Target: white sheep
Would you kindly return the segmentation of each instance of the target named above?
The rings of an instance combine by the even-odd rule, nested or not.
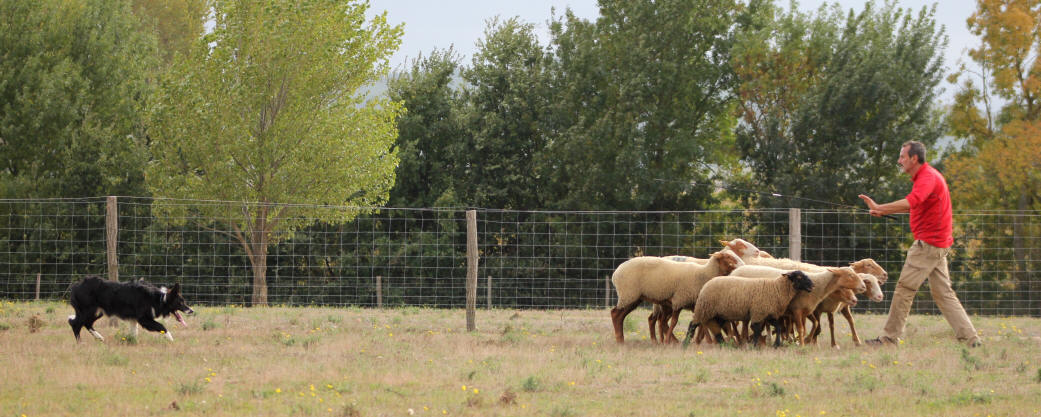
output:
[[[788,273],[784,273],[773,279],[753,279],[731,276],[714,278],[705,284],[694,308],[694,316],[689,326],[684,345],[688,345],[698,327],[704,325],[715,340],[721,343],[720,328],[725,322],[745,320],[751,323],[754,344],[758,344],[760,334],[765,324],[777,324],[777,320],[786,312],[791,301],[799,294],[813,290],[814,284],[806,274],[798,270]],[[780,345],[778,338],[774,345]]]
[[[714,277],[729,274],[734,268],[743,265],[743,261],[733,253],[721,251],[713,254],[707,264],[703,265],[687,262],[678,262],[658,257],[644,256],[627,260],[618,266],[611,277],[618,297],[618,304],[610,310],[617,342],[624,343],[624,337],[622,329],[625,317],[644,300],[661,306],[663,315],[672,315],[672,302],[695,298],[705,281]],[[672,335],[670,330],[667,334],[663,325],[660,329],[664,338]],[[676,340],[673,335],[670,340]]]
[[[822,313],[826,313],[828,317],[830,334],[831,334],[831,346],[837,349],[838,345],[835,340],[833,317],[833,313],[837,311],[841,312],[846,319],[852,332],[852,338],[855,345],[861,345],[861,341],[856,331],[850,307],[856,305],[856,299],[851,302],[845,298],[841,298],[834,293],[820,303],[810,318],[811,323],[813,326],[810,332],[810,343],[817,344],[817,339],[822,330],[821,322],[820,318]],[[873,302],[881,302],[884,298],[879,281],[874,275],[865,273],[859,273],[859,275],[867,286],[866,297]]]
[[[788,309],[788,313],[797,332],[800,345],[805,345],[806,337],[805,319],[811,315],[821,301],[839,288],[846,288],[858,293],[866,292],[866,286],[854,270],[850,267],[834,268],[829,267],[819,272],[811,272],[807,274],[814,283],[814,290],[805,294],[800,294],[793,299]],[[759,265],[745,265],[734,270],[730,275],[754,278],[775,278],[786,271]]]

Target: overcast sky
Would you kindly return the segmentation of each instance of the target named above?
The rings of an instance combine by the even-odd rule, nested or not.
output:
[[[385,10],[391,24],[405,23],[401,47],[391,59],[391,68],[398,68],[420,54],[427,55],[434,49],[445,49],[451,46],[464,57],[463,63],[468,65],[475,50],[475,43],[483,36],[487,20],[497,16],[505,18],[518,16],[522,21],[536,25],[536,32],[544,46],[548,43],[548,29],[545,23],[551,19],[551,9],[556,8],[558,17],[569,6],[578,17],[592,20],[598,16],[598,10],[595,0],[444,0],[437,1],[421,0],[372,0],[370,13]],[[949,70],[955,68],[959,59],[968,60],[965,52],[968,48],[977,46],[979,40],[969,32],[966,26],[966,20],[975,8],[975,0],[944,0],[937,10],[936,17],[941,25],[945,25],[950,41],[946,50],[945,65]],[[916,11],[933,4],[933,0],[898,0],[898,6]],[[862,11],[867,0],[838,0],[839,4],[846,10]],[[801,0],[799,6],[804,11],[815,11],[821,4],[835,2],[819,0]],[[944,97],[950,97],[953,88],[945,81],[940,84],[946,89]],[[787,7],[787,0],[778,0],[774,3]],[[875,5],[883,4],[882,0],[876,0]]]

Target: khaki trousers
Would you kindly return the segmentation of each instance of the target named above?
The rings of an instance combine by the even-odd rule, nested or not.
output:
[[[947,260],[948,248],[939,248],[916,239],[912,246],[908,251],[906,260],[895,288],[889,314],[883,331],[885,336],[895,341],[903,334],[913,300],[919,288],[928,277],[929,283],[929,291],[935,303],[947,321],[954,330],[958,340],[968,342],[979,340],[977,333],[953,289],[949,275]]]

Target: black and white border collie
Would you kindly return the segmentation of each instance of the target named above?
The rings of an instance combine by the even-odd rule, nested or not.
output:
[[[76,312],[68,320],[77,341],[80,341],[80,331],[84,327],[97,339],[103,341],[104,337],[93,328],[93,324],[105,314],[136,322],[149,331],[164,333],[167,338],[172,341],[172,336],[165,326],[154,319],[158,317],[165,317],[172,314],[181,325],[187,326],[180,313],[193,314],[194,312],[187,304],[181,293],[179,284],[175,284],[170,290],[165,287],[158,288],[141,280],[132,282],[118,282],[106,280],[96,276],[90,276],[70,286],[70,303]],[[136,325],[134,331],[136,335]]]

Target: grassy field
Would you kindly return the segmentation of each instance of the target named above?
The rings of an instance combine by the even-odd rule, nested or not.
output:
[[[0,416],[222,416],[229,415],[314,416],[819,416],[1041,416],[1041,320],[1035,318],[973,317],[985,345],[971,350],[955,342],[949,327],[939,316],[912,316],[905,343],[895,348],[853,347],[844,321],[839,324],[841,349],[790,346],[760,349],[702,346],[657,346],[646,339],[646,309],[638,309],[627,319],[626,345],[615,344],[607,310],[525,311],[503,310],[477,311],[478,331],[465,332],[465,311],[410,308],[381,310],[354,308],[281,308],[199,307],[185,329],[168,319],[175,341],[142,331],[136,340],[127,337],[125,326],[98,325],[107,341],[97,342],[84,331],[82,343],[76,345],[66,320],[72,308],[58,302],[0,303]],[[857,316],[862,337],[877,336],[883,316]]]

